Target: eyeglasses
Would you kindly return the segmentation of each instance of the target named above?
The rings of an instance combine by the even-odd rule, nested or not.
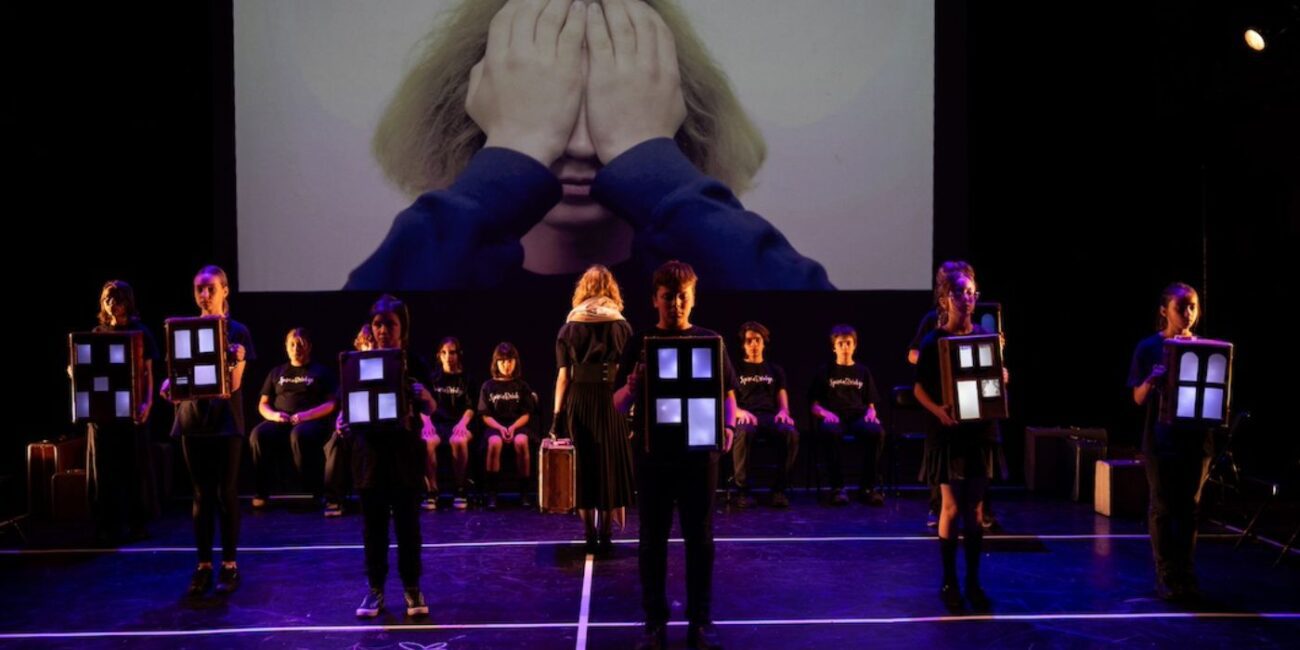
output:
[[[977,291],[967,291],[969,292],[960,293],[950,292],[950,296],[954,299],[961,300],[966,303],[977,302],[981,294]]]

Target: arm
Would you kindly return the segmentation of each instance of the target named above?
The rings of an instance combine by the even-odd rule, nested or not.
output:
[[[629,413],[638,393],[639,384],[644,371],[644,364],[638,363],[633,371],[628,374],[626,384],[615,392],[613,399],[616,410],[625,415]]]
[[[235,362],[230,370],[231,393],[240,390],[242,383],[242,379],[246,366],[246,347],[240,344],[236,343],[231,345],[231,351],[234,356]]]
[[[272,406],[270,398],[266,395],[262,395],[259,400],[258,409],[259,414],[266,420],[272,422],[286,422],[288,419],[288,415],[275,410]]]
[[[295,424],[327,417],[332,414],[337,405],[337,401],[332,398],[315,407],[296,413],[291,416],[291,422]]]
[[[672,139],[687,116],[674,41],[661,16],[645,3],[611,0],[603,5],[590,5],[586,37],[589,67],[586,83],[587,126],[599,159],[605,164],[593,183],[591,196],[629,221],[635,230],[634,251],[652,259],[678,259],[690,263],[701,277],[709,278],[711,287],[726,289],[833,289],[822,266],[800,255],[769,222],[744,209],[728,187],[698,171]],[[624,54],[652,52],[651,56]]]
[[[736,418],[738,409],[734,390],[727,390],[724,405],[724,439],[722,452],[725,453],[731,450],[734,439]]]
[[[499,423],[496,419],[489,415],[482,415],[483,422],[490,428],[495,430],[500,434],[504,436],[507,428]]]
[[[465,99],[466,113],[485,133],[487,142],[448,190],[426,193],[397,217],[390,232],[373,255],[351,273],[345,289],[395,290],[463,288],[500,286],[507,274],[521,267],[524,253],[519,239],[561,199],[561,187],[548,167],[563,153],[581,106],[583,73],[581,59],[587,4],[552,0],[546,4],[509,2],[493,17],[483,59],[473,66]]]
[[[835,424],[839,422],[838,416],[833,412],[825,408],[818,402],[815,401],[812,403],[811,410],[814,416],[822,420],[828,424]]]
[[[145,359],[145,371],[146,389],[137,419],[137,423],[143,423],[147,420],[152,408],[153,404],[154,376],[152,359]]]
[[[778,392],[777,398],[778,406],[778,411],[774,418],[777,423],[782,423],[790,425],[794,424],[793,418],[789,415],[789,406],[788,393],[785,388],[781,388]]]
[[[568,376],[567,367],[561,367],[558,372],[555,383],[553,406],[553,415],[551,431],[551,436],[554,437],[563,407],[565,395],[569,381]]]
[[[1138,405],[1144,405],[1153,392],[1159,392],[1159,383],[1165,375],[1166,370],[1163,364],[1157,364],[1152,367],[1151,373],[1138,385],[1133,388],[1133,400]]]
[[[468,437],[472,435],[471,431],[468,428],[473,416],[474,411],[470,409],[466,409],[462,415],[461,419],[453,426],[453,436],[459,436]]]
[[[914,393],[919,403],[928,411],[938,419],[943,426],[955,426],[958,422],[951,417],[946,409],[931,398],[919,382],[914,384]]]

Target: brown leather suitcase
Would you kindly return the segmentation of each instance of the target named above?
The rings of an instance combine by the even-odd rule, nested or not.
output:
[[[73,469],[68,471],[56,472],[51,479],[51,510],[52,518],[56,521],[81,521],[89,519],[89,505],[87,493],[87,475],[85,469]]]
[[[576,508],[576,450],[569,440],[546,438],[542,440],[539,464],[539,507],[541,511],[552,513],[570,513]]]

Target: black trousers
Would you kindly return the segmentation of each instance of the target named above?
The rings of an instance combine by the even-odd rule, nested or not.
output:
[[[844,488],[843,469],[843,439],[847,433],[866,441],[863,465],[862,489],[882,487],[880,464],[884,449],[885,435],[883,427],[877,423],[869,423],[859,416],[851,418],[842,418],[837,424],[831,424],[821,421],[816,424],[817,443],[824,448],[824,458],[828,469],[831,488],[837,490]]]
[[[639,568],[642,591],[642,602],[647,624],[655,625],[667,623],[669,616],[666,588],[668,543],[674,506],[678,507],[681,530],[685,542],[687,595],[687,617],[692,626],[711,623],[711,602],[714,553],[712,518],[715,491],[718,479],[718,452],[689,452],[666,458],[655,458],[643,453],[637,458],[638,506],[640,528],[639,551]]]
[[[748,488],[748,459],[750,450],[757,436],[763,435],[772,437],[780,441],[784,449],[784,462],[782,471],[778,474],[772,487],[774,491],[784,491],[789,483],[789,479],[797,457],[799,442],[799,432],[793,425],[775,422],[775,414],[755,414],[758,421],[756,425],[745,424],[737,426],[732,451],[735,485],[741,489]]]
[[[350,438],[344,437],[336,434],[332,434],[323,447],[324,455],[324,494],[327,501],[340,504],[349,492],[352,484],[351,471],[352,442]]]
[[[199,562],[211,562],[213,558],[212,548],[215,534],[216,518],[220,518],[223,561],[235,562],[240,521],[237,488],[237,482],[243,439],[237,436],[181,436],[183,453],[191,477],[194,493],[192,515],[197,554]]]
[[[1194,554],[1197,537],[1197,522],[1201,493],[1207,475],[1210,459],[1198,450],[1190,452],[1158,453],[1144,454],[1149,491],[1148,525],[1158,579],[1164,582],[1171,578],[1176,581],[1191,578],[1194,574]]]
[[[422,538],[419,521],[421,490],[397,487],[360,489],[364,523],[363,535],[366,570],[369,586],[373,589],[382,589],[388,573],[388,548],[389,544],[388,525],[390,514],[396,534],[398,549],[398,571],[404,588],[418,588],[422,570],[421,557]]]
[[[257,496],[264,498],[268,496],[275,482],[278,454],[287,446],[291,451],[294,464],[302,479],[304,489],[314,495],[320,494],[322,490],[325,457],[323,447],[333,432],[333,421],[327,417],[294,424],[265,421],[255,426],[250,436],[250,442],[255,475],[255,488]]]

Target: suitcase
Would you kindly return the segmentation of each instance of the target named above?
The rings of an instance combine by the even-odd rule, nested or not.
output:
[[[1146,474],[1141,460],[1099,460],[1096,464],[1094,507],[1096,512],[1105,516],[1120,517],[1140,517],[1146,514],[1148,493]]]
[[[40,518],[50,515],[52,478],[58,472],[64,472],[74,469],[84,469],[86,453],[86,438],[82,436],[56,442],[44,441],[29,444],[27,450],[27,474],[28,514],[34,518]]]
[[[83,521],[88,520],[90,515],[87,491],[87,475],[85,469],[72,469],[72,470],[56,472],[52,477],[50,490],[52,519],[60,522]]]
[[[1100,440],[1071,436],[1068,440],[1068,444],[1071,455],[1071,497],[1074,502],[1091,501],[1094,497],[1094,482],[1096,474],[1096,462],[1105,458],[1107,449],[1106,443]]]
[[[1031,492],[1043,492],[1060,496],[1071,495],[1071,466],[1074,460],[1068,446],[1068,440],[1072,437],[1094,440],[1107,441],[1106,429],[1063,427],[1026,427],[1024,453],[1026,487]]]
[[[576,450],[569,439],[547,439],[542,440],[539,464],[539,507],[542,512],[555,513],[570,513],[576,508]]]

